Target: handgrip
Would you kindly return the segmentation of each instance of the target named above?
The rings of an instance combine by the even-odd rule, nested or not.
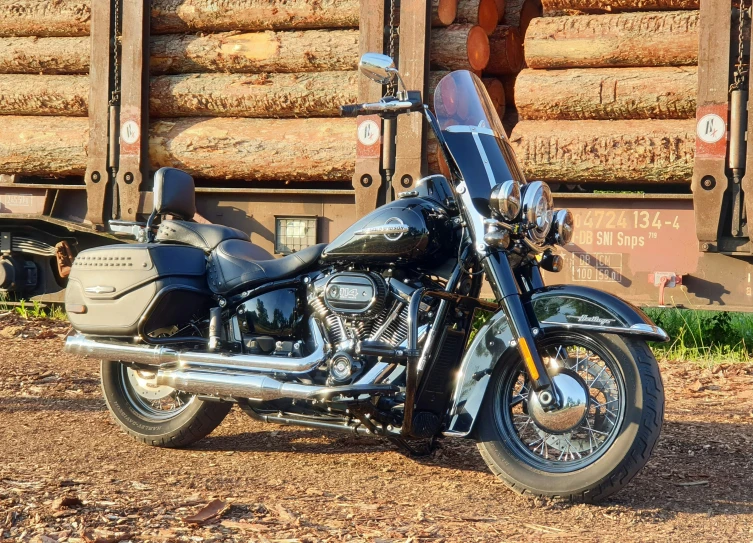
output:
[[[354,104],[352,105],[344,105],[340,106],[340,113],[341,117],[355,117],[359,116],[361,104]]]

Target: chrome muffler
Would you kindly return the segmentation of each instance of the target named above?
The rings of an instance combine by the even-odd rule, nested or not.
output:
[[[305,357],[293,358],[270,355],[226,354],[197,351],[181,351],[163,346],[150,346],[100,341],[94,340],[82,335],[78,335],[67,338],[64,350],[68,353],[111,361],[128,362],[141,365],[158,367],[165,370],[172,369],[179,371],[197,370],[226,372],[275,373],[304,374],[309,372],[326,360],[325,344],[320,327],[314,318],[310,318],[309,324],[313,345],[312,353]]]

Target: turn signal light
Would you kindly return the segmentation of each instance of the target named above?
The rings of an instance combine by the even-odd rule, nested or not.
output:
[[[539,379],[540,375],[538,370],[535,364],[529,347],[525,338],[519,338],[519,343],[520,351],[523,356],[524,361],[530,377],[534,381]]]

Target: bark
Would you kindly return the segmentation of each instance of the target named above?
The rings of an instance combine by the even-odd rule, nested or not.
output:
[[[42,115],[87,116],[89,88],[89,77],[80,75],[0,75],[0,115]]]
[[[280,29],[353,28],[357,28],[359,24],[359,0],[152,0],[152,21],[151,26],[153,34],[163,34],[193,32],[254,31]]]
[[[505,90],[503,84],[499,79],[493,78],[483,78],[482,81],[486,89],[498,115],[501,121],[505,114],[506,106]]]
[[[168,166],[180,168],[199,178],[294,181],[309,180],[350,181],[355,163],[356,125],[354,119],[304,119],[266,120],[251,119],[203,118],[162,120],[152,124],[150,138],[150,160],[153,168]]]
[[[529,67],[538,69],[582,67],[611,67],[691,65],[698,63],[698,11],[676,11],[671,12],[631,13],[612,15],[589,15],[574,17],[537,18],[532,21],[526,36],[525,59]]]
[[[697,10],[700,6],[699,0],[542,0],[544,10],[548,13],[566,10],[575,10],[589,12],[643,11],[674,10],[688,9],[689,10]]]
[[[227,33],[208,35],[179,35],[157,36],[152,39],[151,60],[151,72],[157,74],[167,73],[224,72],[246,73],[265,72],[302,72],[355,70],[359,57],[358,30],[309,30],[292,32]]]
[[[478,26],[457,24],[444,28],[435,29],[432,33],[430,52],[430,58],[432,66],[437,69],[450,70],[483,70],[489,62],[490,49],[489,40],[484,30]]]
[[[88,73],[89,69],[90,38],[86,37],[61,37],[39,38],[21,37],[19,38],[0,38],[0,74],[28,74],[32,73],[41,74],[77,74]]]
[[[696,109],[697,67],[658,67],[654,68],[609,68],[560,70],[556,71],[524,70],[518,76],[516,85],[519,98],[517,106],[521,119],[691,119],[695,117]]]
[[[86,167],[86,147],[88,140],[89,123],[87,118],[53,117],[31,117],[7,116],[2,118],[2,130],[0,130],[0,174],[41,175],[84,175]]]
[[[495,0],[460,0],[458,4],[456,22],[463,24],[479,25],[486,31],[487,35],[491,35],[498,23],[499,19],[499,14],[497,10],[497,5]]]
[[[485,72],[492,75],[501,75],[518,73],[522,69],[524,60],[523,48],[523,44],[521,36],[517,28],[511,26],[499,25],[490,38],[490,59]]]
[[[503,20],[504,24],[517,27],[519,29],[521,36],[525,36],[528,27],[532,19],[537,17],[541,17],[543,13],[540,0],[507,0]]]
[[[90,2],[79,0],[6,0],[0,3],[0,36],[4,37],[13,36],[85,36],[89,34],[90,10]]]
[[[552,182],[574,183],[603,182],[653,183],[689,183],[692,176],[695,145],[695,120],[660,120],[590,121],[522,121],[515,126],[510,140],[527,177]]]
[[[197,74],[161,76],[152,79],[150,98],[150,115],[154,117],[182,117],[201,116],[224,117],[294,117],[339,116],[339,105],[358,102],[358,72],[323,72],[318,73],[245,75],[237,74]]]

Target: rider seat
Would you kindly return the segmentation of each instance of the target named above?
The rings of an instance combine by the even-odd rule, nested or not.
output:
[[[263,260],[258,260],[259,248],[252,244],[237,240],[226,240],[219,244],[215,250],[210,254],[208,277],[210,289],[217,294],[225,295],[238,288],[250,289],[265,283],[294,277],[305,271],[318,261],[326,245],[325,243],[315,245],[279,259]]]

